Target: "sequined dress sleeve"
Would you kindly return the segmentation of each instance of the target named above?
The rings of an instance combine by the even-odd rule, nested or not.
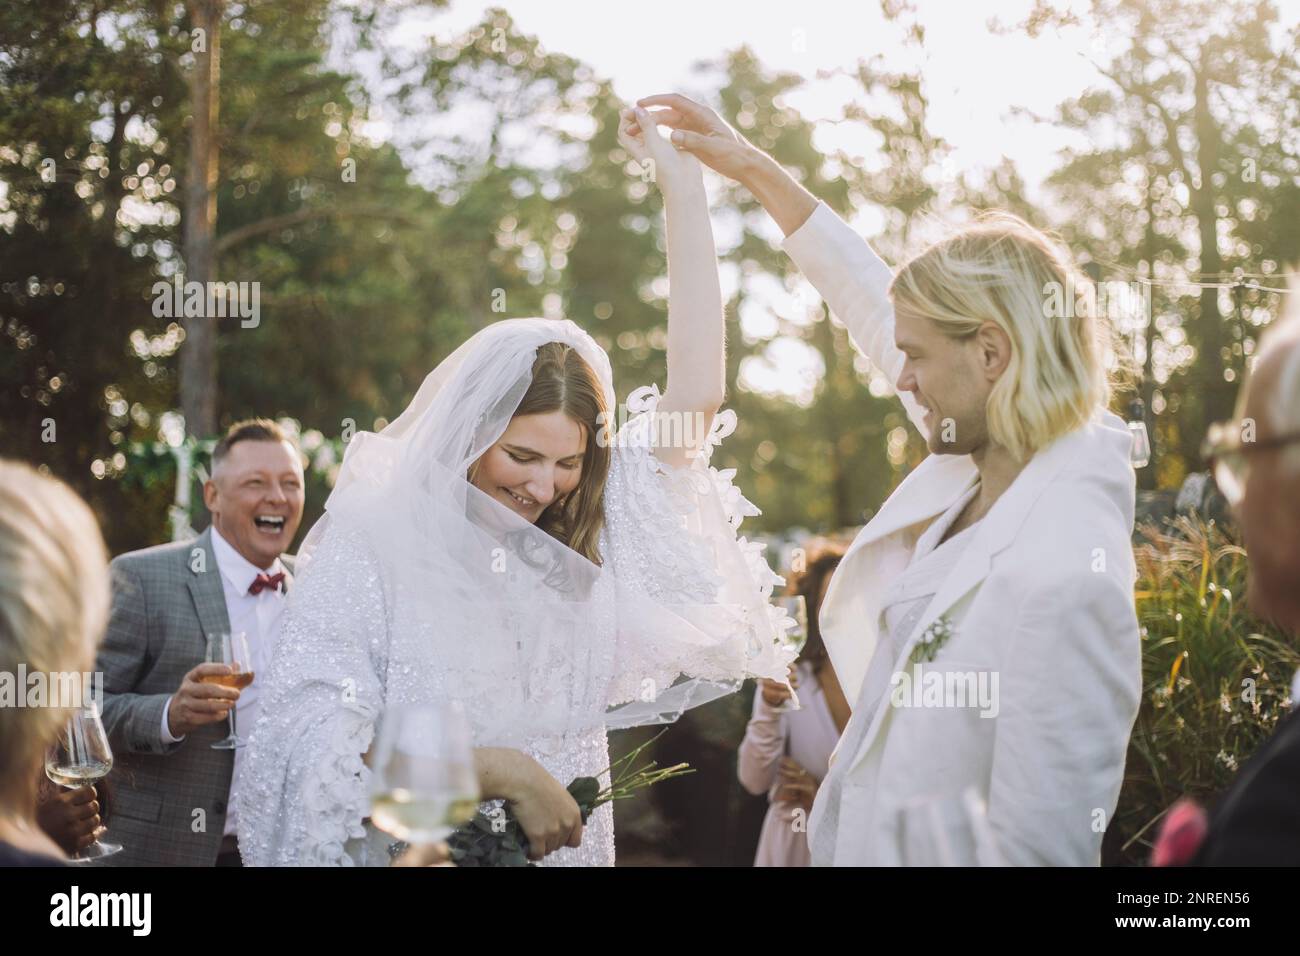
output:
[[[368,815],[369,769],[362,763],[384,703],[390,626],[380,565],[364,533],[356,529],[329,527],[307,565],[295,579],[283,628],[264,684],[260,716],[251,737],[239,798],[239,847],[246,866],[317,865],[383,865],[361,821]]]

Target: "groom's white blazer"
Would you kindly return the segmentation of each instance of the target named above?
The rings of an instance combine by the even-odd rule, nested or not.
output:
[[[1100,410],[1092,422],[1039,451],[988,513],[914,630],[892,671],[903,670],[918,638],[943,615],[953,631],[931,666],[937,670],[997,674],[996,716],[982,716],[978,707],[908,707],[891,705],[888,676],[877,677],[884,690],[871,713],[853,712],[852,722],[870,722],[856,752],[835,752],[831,762],[847,761],[834,840],[836,866],[899,863],[896,823],[899,808],[917,798],[958,793],[970,785],[984,798],[1002,857],[1009,864],[1095,865],[1122,783],[1127,743],[1137,714],[1141,687],[1140,641],[1134,606],[1135,568],[1131,548],[1135,491],[1128,427],[1113,413]],[[903,481],[857,537],[834,575],[818,622],[846,699],[857,702],[876,645],[883,589],[907,566],[919,534],[969,487],[977,473],[971,457],[931,454]],[[784,240],[783,247],[846,326],[859,350],[895,382],[905,358],[894,345],[894,314],[887,290],[893,274],[871,247],[823,203],[807,222]],[[810,820],[814,848],[825,816],[826,794],[820,792]],[[911,393],[899,393],[912,420],[925,435],[921,413]]]

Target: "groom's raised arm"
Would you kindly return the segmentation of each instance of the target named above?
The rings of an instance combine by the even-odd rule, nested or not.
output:
[[[690,154],[673,148],[660,133],[645,110],[639,107],[620,113],[619,142],[637,162],[648,163],[664,199],[669,287],[667,346],[667,384],[657,409],[662,424],[679,415],[698,417],[700,426],[675,433],[669,425],[660,433],[674,436],[669,440],[656,443],[655,455],[661,462],[675,466],[688,466],[705,441],[725,395],[725,321],[715,247],[701,164]],[[634,137],[629,130],[634,127],[639,131]]]
[[[782,247],[817,290],[833,312],[843,321],[856,347],[894,384],[900,376],[905,357],[894,343],[894,309],[887,292],[894,273],[873,248],[824,203],[819,202],[807,220],[783,240]],[[910,392],[898,391],[898,395],[913,423],[923,436],[929,437],[923,411]]]
[[[783,248],[846,326],[856,347],[895,384],[901,372],[905,357],[894,345],[894,311],[887,292],[893,274],[868,243],[827,206],[815,198],[772,158],[750,143],[709,108],[679,94],[662,94],[638,100],[642,107],[665,107],[653,114],[657,124],[671,126],[673,144],[694,155],[712,169],[742,184],[756,197],[785,233]],[[898,392],[910,418],[923,436],[929,438],[922,411],[910,393]]]

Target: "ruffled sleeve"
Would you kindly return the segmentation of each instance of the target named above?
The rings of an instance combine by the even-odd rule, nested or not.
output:
[[[370,771],[361,760],[373,737],[376,720],[383,707],[389,631],[383,585],[378,563],[363,533],[333,527],[326,532],[309,565],[295,578],[282,632],[264,688],[261,710],[249,747],[239,786],[239,846],[246,865],[379,865],[388,861],[370,859],[363,819],[368,813]]]
[[[709,464],[714,448],[736,429],[736,414],[729,409],[715,415],[698,455],[682,468],[665,464],[654,453],[655,440],[665,440],[671,429],[689,427],[690,422],[658,421],[654,418],[660,397],[656,386],[633,391],[626,404],[632,417],[614,436],[605,506],[606,520],[602,549],[617,578],[620,592],[615,676],[609,694],[609,705],[627,705],[614,713],[632,713],[640,703],[646,715],[657,709],[666,717],[674,716],[664,689],[674,688],[678,711],[717,695],[682,692],[682,678],[735,688],[744,678],[761,676],[784,681],[795,652],[776,640],[790,618],[768,602],[774,585],[784,582],[767,564],[762,543],[749,541],[738,532],[743,519],[760,513],[734,483],[735,469],[720,470]]]

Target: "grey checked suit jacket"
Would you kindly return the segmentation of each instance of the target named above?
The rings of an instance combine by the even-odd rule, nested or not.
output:
[[[226,720],[200,727],[175,744],[164,744],[160,731],[163,709],[169,696],[178,690],[186,673],[205,659],[205,634],[230,630],[221,576],[212,547],[210,528],[193,541],[178,542],[124,554],[112,561],[113,603],[107,634],[98,654],[97,669],[105,675],[103,720],[115,758],[111,778],[115,799],[108,835],[124,849],[104,862],[111,865],[213,866],[218,855],[226,819],[235,752],[210,748],[229,732]],[[241,736],[247,737],[252,728],[240,727]]]

